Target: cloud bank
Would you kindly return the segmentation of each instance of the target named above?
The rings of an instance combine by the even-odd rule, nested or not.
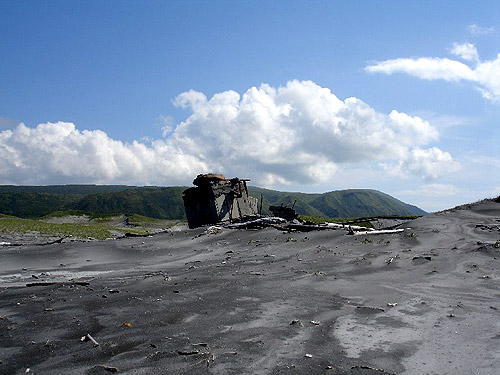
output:
[[[405,73],[418,78],[426,80],[443,80],[452,82],[467,81],[474,83],[476,87],[483,97],[493,102],[500,103],[500,54],[493,60],[480,60],[477,50],[474,44],[467,43],[463,44],[457,44],[455,43],[449,52],[466,62],[463,62],[451,59],[434,57],[408,58],[403,58],[391,59],[375,63],[367,66],[365,70],[371,73],[383,73],[389,75],[395,73]]]
[[[153,184],[163,182],[178,183],[185,180],[185,175],[194,175],[207,167],[203,162],[160,140],[147,145],[139,142],[125,143],[109,138],[103,131],[79,131],[73,123],[59,122],[40,124],[34,128],[27,127],[22,123],[13,130],[0,132],[0,178],[2,184],[48,184],[71,183],[124,183]]]
[[[266,84],[248,89],[243,95],[231,91],[219,92],[209,99],[202,93],[193,90],[180,94],[174,101],[174,105],[188,110],[190,114],[184,121],[174,125],[169,119],[163,129],[164,138],[148,142],[125,143],[111,138],[101,131],[78,130],[74,124],[63,122],[40,124],[33,128],[20,124],[14,129],[0,132],[0,179],[2,184],[103,183],[155,184],[159,185],[188,184],[197,173],[215,171],[231,176],[250,177],[257,184],[268,186],[292,184],[312,184],[330,181],[340,166],[360,164],[383,165],[397,175],[414,175],[429,180],[457,168],[450,154],[435,147],[422,148],[437,139],[438,133],[427,121],[394,110],[387,115],[378,112],[357,98],[338,99],[331,91],[312,82],[292,80],[282,87],[274,88]]]

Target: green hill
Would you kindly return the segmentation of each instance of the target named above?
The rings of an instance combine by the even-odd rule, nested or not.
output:
[[[87,195],[78,201],[68,204],[65,209],[70,209],[96,213],[111,214],[137,214],[149,217],[167,219],[186,219],[184,205],[182,198],[182,193],[187,187],[143,187],[108,193]]]
[[[343,217],[364,217],[388,215],[404,216],[421,215],[425,214],[425,212],[415,207],[417,209],[411,209],[412,206],[406,204],[384,193],[375,190],[361,189],[343,190],[326,193],[310,202],[310,205],[322,211],[326,216],[334,218]]]
[[[134,214],[165,219],[185,219],[185,213],[182,198],[182,192],[187,187],[136,187],[116,185],[70,185],[38,186],[5,186],[0,186],[0,213],[23,218],[34,218],[44,216],[56,211],[83,211],[96,214],[113,214],[117,213]]]
[[[254,187],[249,187],[250,194],[257,197],[263,196],[264,208],[268,207],[269,204],[274,205],[278,205],[282,204],[290,207],[296,202],[294,207],[298,214],[309,216],[314,216],[335,218],[344,217],[363,217],[393,215],[398,216],[421,216],[427,213],[417,207],[404,203],[389,195],[375,190],[361,189],[339,190],[321,194],[313,194],[282,192]]]
[[[94,214],[137,214],[149,217],[165,219],[186,219],[185,215],[182,194],[186,187],[138,187],[114,185],[56,185],[54,186],[0,186],[0,213],[25,218],[41,217],[55,211],[82,211]],[[338,218],[339,217],[358,217],[391,215],[402,216],[425,215],[426,213],[418,208],[400,201],[388,195],[375,190],[342,190],[319,194],[310,194],[294,192],[282,192],[249,186],[249,193],[258,199],[262,196],[264,214],[269,214],[268,205],[279,205],[294,206],[298,214],[309,216]]]
[[[132,187],[120,185],[61,185],[39,186],[28,186],[0,185],[0,213],[25,218],[33,218],[43,216],[55,211],[72,209],[74,204],[89,194],[98,194],[102,193],[123,191]]]

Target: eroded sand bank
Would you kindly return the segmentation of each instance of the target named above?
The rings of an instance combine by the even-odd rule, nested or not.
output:
[[[500,204],[486,201],[470,207],[433,215],[405,223],[403,233],[366,236],[348,236],[343,230],[302,233],[284,233],[271,228],[253,231],[224,229],[221,233],[198,236],[204,229],[165,233],[149,238],[135,238],[99,242],[58,244],[42,247],[0,248],[0,374],[24,374],[28,370],[36,374],[100,374],[115,370],[127,374],[497,374],[500,367],[500,239]],[[28,287],[26,283],[70,280],[89,281],[89,286],[66,283]],[[100,344],[95,348],[91,341],[79,341],[88,333]]]

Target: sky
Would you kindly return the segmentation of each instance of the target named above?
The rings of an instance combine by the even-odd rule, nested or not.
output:
[[[250,178],[253,185],[285,191],[320,192],[353,188],[377,189],[430,212],[500,195],[500,2],[496,1],[194,1],[1,1],[0,6],[0,184],[39,185],[82,183],[172,186],[190,185],[196,174],[214,172],[231,177]]]

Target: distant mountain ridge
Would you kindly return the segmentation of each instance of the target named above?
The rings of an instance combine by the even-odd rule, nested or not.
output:
[[[55,211],[66,210],[75,210],[98,214],[138,214],[155,218],[172,219],[185,219],[182,192],[188,187],[141,187],[118,185],[73,185],[27,186],[0,185],[0,213],[25,218],[41,217]],[[293,192],[284,192],[249,186],[249,193],[263,202],[263,213],[269,213],[268,209],[269,205],[281,205],[294,206],[298,214],[328,218],[379,216],[391,215],[402,216],[417,216],[426,215],[425,211],[376,190],[362,189],[339,190],[321,194],[313,194]]]
[[[389,215],[402,216],[422,216],[428,213],[415,206],[402,202],[391,196],[376,190],[368,189],[356,189],[340,190],[319,194],[315,194],[288,192],[282,192],[250,186],[249,191],[251,195],[258,197],[262,194],[264,206],[281,204],[291,206],[295,203],[294,207],[298,214],[313,216],[336,218],[355,217],[385,216]]]

